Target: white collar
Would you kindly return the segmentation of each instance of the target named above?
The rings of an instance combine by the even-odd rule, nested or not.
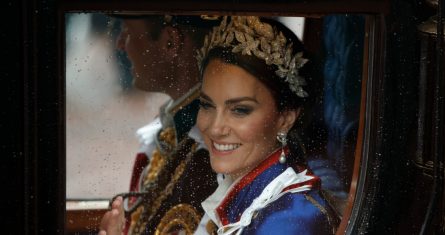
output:
[[[276,200],[286,193],[293,193],[305,191],[312,189],[310,185],[305,185],[283,192],[283,189],[290,185],[309,181],[315,177],[306,174],[308,170],[305,170],[298,174],[290,167],[273,180],[264,188],[262,192],[242,214],[238,222],[224,226],[227,232],[222,234],[231,234],[236,231],[241,232],[244,227],[250,224],[253,213],[254,212],[263,208],[270,203]],[[216,209],[231,190],[230,189],[240,180],[233,181],[227,176],[219,185],[215,192],[203,202],[201,204],[205,212],[214,223],[220,228],[218,232],[223,233],[222,224],[219,217],[216,212]]]
[[[215,192],[206,199],[201,204],[205,212],[214,223],[219,227],[223,226],[222,225],[218,216],[216,213],[216,209],[225,197],[226,195],[230,190],[229,190],[238,180],[234,182],[230,177],[224,177],[223,181],[219,180],[218,181],[218,186]],[[221,177],[221,174],[218,174],[219,177]]]

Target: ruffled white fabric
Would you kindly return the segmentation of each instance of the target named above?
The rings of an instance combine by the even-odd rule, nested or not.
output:
[[[231,186],[227,186],[228,181],[222,183],[215,192],[205,201],[202,204],[206,214],[203,219],[212,219],[219,228],[218,230],[218,234],[228,235],[229,234],[241,234],[244,228],[250,224],[255,213],[281,197],[282,196],[287,193],[293,193],[306,191],[311,189],[311,185],[309,184],[294,188],[289,190],[283,191],[288,186],[309,181],[315,177],[306,174],[307,170],[297,174],[293,168],[289,167],[281,174],[266,186],[263,191],[242,214],[239,221],[234,223],[223,226],[222,225],[215,211],[216,208],[236,182],[233,182]],[[202,234],[201,231],[197,230],[194,234]],[[205,221],[201,221],[201,225],[205,223]]]
[[[156,146],[155,143],[155,139],[158,132],[162,129],[162,125],[159,116],[152,121],[152,122],[147,125],[140,128],[135,132],[140,144],[140,148],[139,151],[144,153],[150,158],[151,155]],[[204,142],[204,140],[197,126],[196,125],[191,128],[188,134],[189,137],[195,140],[198,144],[197,149],[208,149]]]
[[[139,140],[140,146],[139,152],[141,152],[145,153],[148,158],[150,158],[152,153],[156,146],[155,141],[156,136],[158,132],[162,129],[162,125],[159,116],[152,121],[152,122],[147,125],[140,128],[136,131],[136,136]]]

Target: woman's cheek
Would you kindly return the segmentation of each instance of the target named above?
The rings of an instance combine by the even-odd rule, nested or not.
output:
[[[208,137],[210,129],[212,124],[213,112],[211,112],[207,110],[200,110],[198,113],[197,120],[197,124],[198,128],[203,136],[206,137]]]
[[[266,123],[254,120],[247,120],[242,122],[238,122],[237,126],[236,131],[241,139],[245,142],[251,142],[254,138],[256,136],[262,135],[262,131],[263,133],[265,128]]]

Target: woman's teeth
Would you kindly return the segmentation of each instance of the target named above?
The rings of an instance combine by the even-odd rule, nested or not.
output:
[[[213,147],[214,146],[216,150],[221,151],[229,151],[237,149],[237,148],[242,145],[240,144],[219,144],[213,143]]]

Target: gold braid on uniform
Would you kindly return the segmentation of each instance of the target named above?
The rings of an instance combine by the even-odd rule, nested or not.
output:
[[[173,117],[179,110],[187,105],[200,95],[200,84],[196,84],[193,88],[180,98],[171,103],[167,103],[165,106],[161,107],[161,118],[162,124],[165,128],[160,132],[156,139],[156,144],[157,148],[153,151],[147,171],[143,177],[141,191],[146,193],[141,204],[138,207],[131,215],[131,222],[128,234],[141,234],[145,230],[147,223],[154,216],[164,200],[172,193],[173,188],[183,173],[185,167],[191,158],[186,154],[193,155],[196,149],[195,141],[189,138],[185,138],[181,143],[177,143],[178,136],[176,136],[176,132]]]
[[[160,186],[159,181],[158,177],[163,170],[165,166],[168,156],[163,155],[157,147],[153,152],[148,166],[148,170],[144,178],[141,191],[144,192],[150,192],[150,197],[144,197],[144,201],[131,215],[131,221],[129,230],[129,234],[140,234],[139,229],[135,229],[138,227],[141,227],[143,222],[146,209],[144,205],[151,204],[150,201],[154,199],[160,190]],[[161,131],[159,135],[160,141],[175,147],[175,131],[171,126]]]
[[[143,181],[143,185],[145,186],[154,181],[157,177],[162,168],[165,166],[166,160],[166,156],[163,156],[163,155],[159,149],[155,149],[152,154],[152,156],[150,162],[150,166],[147,173],[144,178]],[[168,127],[160,133],[159,137],[163,142],[168,144],[171,148],[175,148],[175,138],[176,138],[174,129],[172,127]]]
[[[192,235],[196,229],[201,219],[200,213],[192,206],[188,204],[182,203],[184,204],[179,204],[170,209],[164,216],[161,220],[156,229],[155,235],[163,235],[170,234],[173,232],[180,230],[185,230],[186,235]]]
[[[186,164],[190,161],[193,154],[196,150],[196,145],[195,141],[189,138],[185,138],[178,146],[177,150],[167,156],[162,156],[159,151],[155,153],[161,156],[161,158],[166,159],[165,164],[161,167],[153,170],[153,180],[149,181],[149,180],[144,181],[144,185],[142,191],[149,192],[140,207],[143,208],[135,211],[136,214],[132,215],[132,220],[129,232],[129,234],[142,234],[145,230],[148,221],[152,220],[158,210],[161,206],[163,201],[172,193],[174,187],[182,175],[184,171]],[[160,137],[167,136],[171,136],[161,134]],[[167,132],[170,129],[166,129]],[[149,172],[152,171],[150,168]]]

